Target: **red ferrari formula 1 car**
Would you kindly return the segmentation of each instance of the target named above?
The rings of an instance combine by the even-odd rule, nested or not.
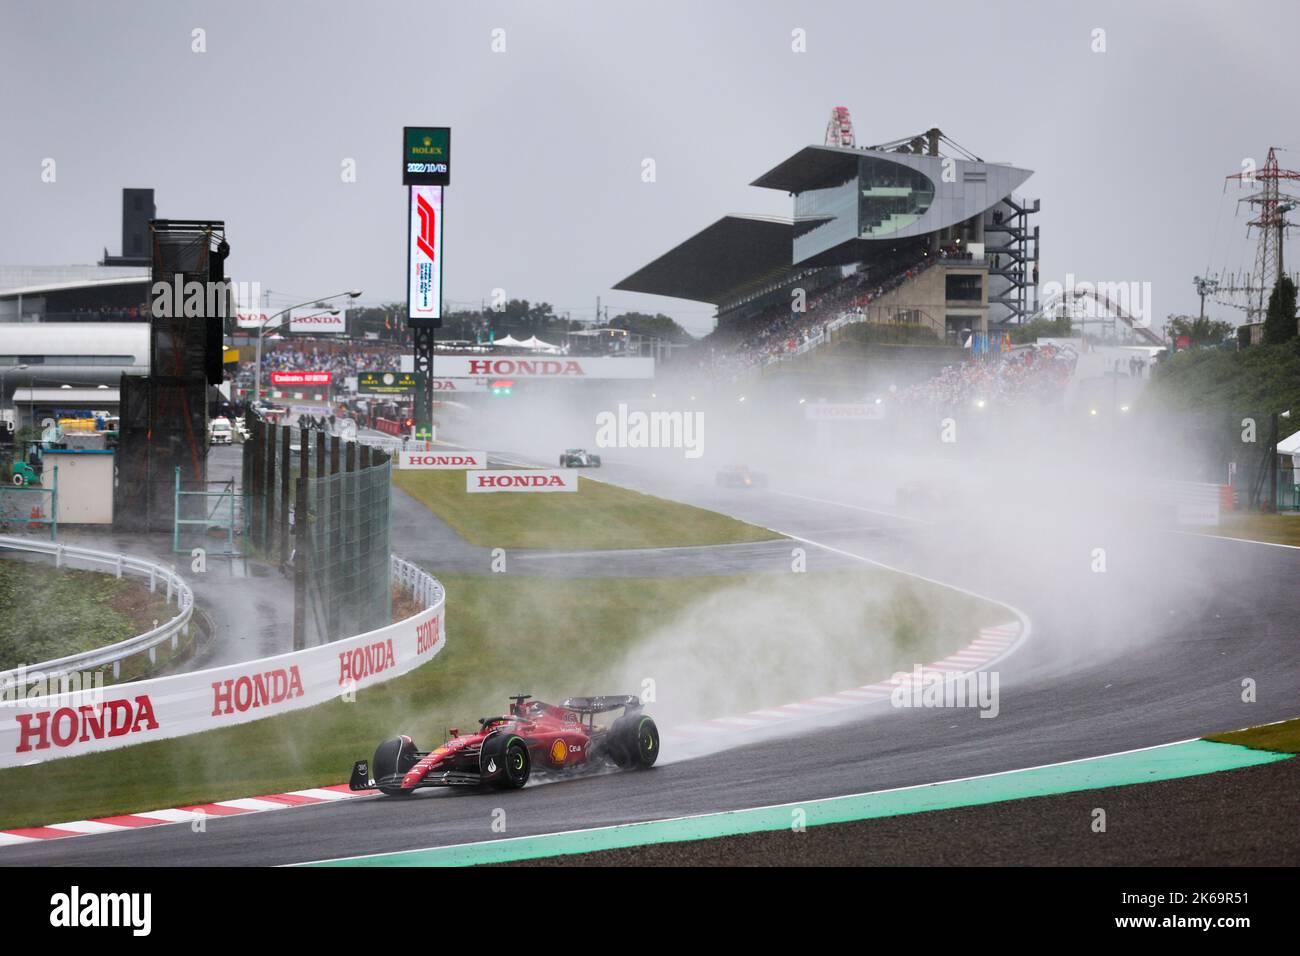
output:
[[[424,787],[493,785],[504,790],[524,787],[533,772],[555,776],[590,772],[612,766],[625,769],[648,768],[656,762],[660,739],[654,720],[642,712],[640,700],[634,696],[609,696],[565,699],[559,706],[532,700],[529,694],[511,697],[510,714],[481,719],[479,732],[462,736],[458,730],[450,730],[450,739],[431,752],[420,752],[410,736],[400,735],[382,741],[369,764],[363,760],[355,763],[348,786],[355,791],[376,789],[389,796],[404,796]],[[596,725],[595,716],[622,709],[623,713],[607,727]]]

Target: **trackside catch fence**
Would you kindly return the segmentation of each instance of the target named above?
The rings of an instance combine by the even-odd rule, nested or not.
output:
[[[250,412],[245,424],[251,437],[243,445],[243,513],[250,552],[280,567],[295,583],[294,644],[295,649],[338,640],[388,625],[392,618],[390,555],[391,458],[387,452],[317,430],[268,423]]]

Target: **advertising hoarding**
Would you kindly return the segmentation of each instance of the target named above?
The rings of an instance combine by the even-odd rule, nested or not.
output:
[[[271,373],[271,385],[327,385],[331,383],[332,373],[327,371],[320,372],[316,371],[307,372],[303,371],[279,371]]]
[[[527,493],[578,492],[578,475],[569,470],[516,469],[512,470],[481,470],[466,472],[466,489],[468,493],[479,493],[522,492]]]
[[[437,449],[425,451],[399,451],[399,468],[418,470],[438,470],[485,469],[487,464],[487,454],[483,451],[470,451],[455,449]]]
[[[236,327],[242,329],[256,329],[266,324],[272,314],[265,309],[240,307],[236,310]]]
[[[577,357],[557,357],[535,358],[529,356],[489,357],[454,355],[438,355],[436,369],[439,376],[454,379],[484,377],[489,378],[535,378],[565,380],[604,379],[653,379],[655,366],[653,358]]]
[[[439,186],[413,186],[410,190],[408,221],[408,287],[407,310],[408,325],[414,328],[436,328],[441,326],[443,237],[443,188]]]
[[[413,395],[419,384],[418,374],[411,372],[383,371],[364,371],[357,374],[356,381],[357,393],[363,395]]]
[[[290,314],[289,331],[297,333],[330,334],[343,334],[347,332],[346,310],[336,309],[310,308],[294,309]]]
[[[449,186],[450,144],[450,129],[446,127],[403,127],[403,184],[409,186]]]

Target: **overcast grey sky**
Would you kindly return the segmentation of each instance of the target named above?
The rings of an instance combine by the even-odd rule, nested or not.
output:
[[[1244,223],[1222,181],[1250,156],[1262,164],[1268,145],[1300,147],[1296,125],[1298,8],[1295,2],[900,2],[371,2],[0,2],[0,264],[82,264],[119,249],[121,187],[155,187],[160,217],[225,219],[232,248],[231,273],[276,292],[306,298],[360,285],[368,302],[403,299],[406,206],[398,153],[402,125],[451,125],[454,179],[447,192],[445,296],[455,304],[477,303],[497,289],[590,319],[598,296],[618,310],[667,311],[697,334],[711,328],[711,306],[609,291],[612,284],[727,212],[790,213],[788,197],[745,184],[805,144],[820,142],[832,106],[851,109],[860,143],[886,141],[936,126],[981,157],[1033,169],[1023,195],[1042,199],[1042,280],[1150,281],[1157,326],[1167,313],[1196,311],[1192,275],[1254,262]],[[46,157],[57,160],[57,182],[40,180]],[[193,29],[206,31],[206,53],[191,52]],[[794,29],[806,30],[806,53],[790,49]],[[656,182],[641,181],[644,158],[656,160]],[[345,159],[356,161],[357,182],[340,180]],[[1106,52],[1092,52],[1095,28],[1105,29]],[[1300,168],[1300,152],[1282,153],[1282,164]],[[492,52],[496,29],[504,30],[505,52]]]

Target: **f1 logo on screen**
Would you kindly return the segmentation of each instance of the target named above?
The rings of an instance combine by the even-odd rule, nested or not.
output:
[[[419,228],[416,238],[418,248],[433,262],[437,263],[437,256],[434,246],[437,214],[424,195],[416,194],[416,209],[419,220]]]

